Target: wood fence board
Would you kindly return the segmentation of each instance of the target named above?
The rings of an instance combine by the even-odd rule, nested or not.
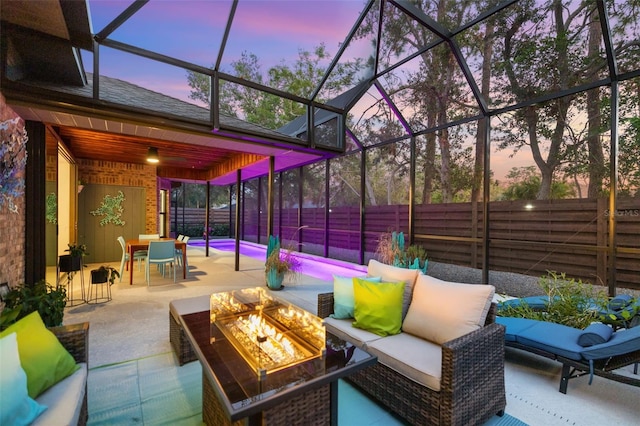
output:
[[[491,249],[490,266],[492,270],[503,270],[537,276],[545,274],[548,269],[591,280],[607,277],[607,252],[603,249],[608,243],[608,199],[596,199],[491,202],[489,206]],[[482,238],[483,224],[482,203],[422,204],[415,206],[413,230],[415,235],[437,238],[416,238],[415,242],[424,246],[431,260],[476,267],[481,266],[482,243],[446,240],[450,238]],[[360,209],[356,206],[331,206],[329,217],[329,251],[352,257],[360,248]],[[386,206],[366,206],[364,213],[364,246],[367,253],[375,252],[379,234],[394,231],[408,232],[408,205]],[[617,245],[622,248],[640,248],[640,200],[619,200],[616,213]],[[314,246],[324,243],[325,208],[304,208],[300,216],[303,225],[309,226],[301,231],[303,242]],[[617,285],[640,289],[640,254],[623,253],[617,256]],[[298,208],[284,208],[277,213],[280,235],[289,235],[298,228]],[[257,234],[258,219],[257,211],[245,211],[245,234]],[[260,221],[261,234],[266,226],[264,214]],[[220,220],[229,220],[228,212]],[[531,203],[532,209],[524,208]]]

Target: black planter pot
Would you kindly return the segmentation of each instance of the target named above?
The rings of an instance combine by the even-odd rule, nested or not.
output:
[[[91,273],[91,283],[93,284],[104,283],[108,282],[109,275],[109,271],[107,270],[102,270],[96,269],[98,270],[92,270]]]
[[[60,272],[73,272],[81,270],[82,262],[82,256],[60,255],[59,258],[59,268]]]

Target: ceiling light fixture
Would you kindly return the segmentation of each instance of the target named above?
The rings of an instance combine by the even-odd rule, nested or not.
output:
[[[148,150],[147,158],[147,162],[152,163],[154,164],[159,163],[158,150],[157,148],[153,147],[149,147]]]

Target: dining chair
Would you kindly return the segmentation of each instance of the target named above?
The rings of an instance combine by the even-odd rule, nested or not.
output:
[[[150,264],[158,264],[161,268],[161,273],[165,276],[166,265],[171,266],[172,263],[176,262],[175,247],[175,242],[171,239],[166,241],[150,241],[149,244],[148,254],[146,259],[145,270],[145,275],[147,284],[149,287],[150,279]],[[176,281],[176,275],[175,268],[171,268],[173,271],[173,277],[175,283]]]
[[[122,255],[119,273],[120,275],[119,281],[121,282],[124,269],[126,264],[128,266],[129,259],[129,254],[126,249],[126,244],[125,240],[123,236],[119,236],[117,239],[121,246],[122,250]],[[134,260],[138,260],[138,271],[141,267],[141,262],[145,259],[147,255],[147,251],[135,251],[134,254]]]
[[[182,258],[183,254],[181,248],[176,248],[178,249],[175,249],[177,261],[177,263],[179,266],[187,268],[187,273],[188,271],[188,259],[185,263],[185,265],[182,265]],[[183,237],[181,241],[187,244],[190,238],[189,236],[181,236]]]
[[[138,239],[141,240],[156,240],[160,238],[160,234],[139,234]],[[147,250],[141,250],[139,251],[134,252],[136,253],[140,252],[141,257],[146,258],[148,254]]]

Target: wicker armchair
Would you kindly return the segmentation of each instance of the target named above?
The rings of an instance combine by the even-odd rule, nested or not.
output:
[[[49,328],[56,336],[61,343],[74,358],[77,363],[83,362],[88,363],[88,346],[89,322],[74,324]],[[88,418],[87,393],[86,382],[85,383],[85,390],[78,425],[83,426],[87,424]]]
[[[359,371],[347,379],[388,409],[413,425],[472,425],[483,424],[494,415],[503,415],[506,403],[504,376],[504,328],[495,323],[496,305],[492,304],[484,327],[461,337],[448,342],[442,346],[442,365],[441,388],[439,392],[430,389],[380,363]],[[325,318],[333,312],[333,293],[318,294],[318,317]]]

